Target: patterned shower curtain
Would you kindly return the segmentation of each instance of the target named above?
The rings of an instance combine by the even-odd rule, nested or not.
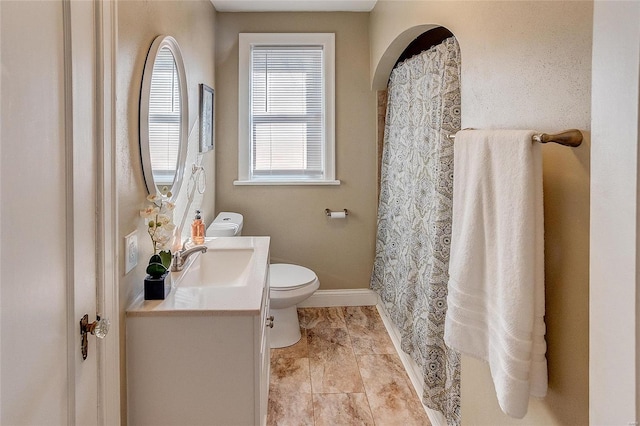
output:
[[[456,38],[451,37],[440,44],[409,59],[396,67],[391,74],[388,90],[388,101],[383,150],[376,250],[371,286],[379,295],[392,321],[400,329],[402,349],[411,356],[422,369],[424,380],[423,401],[428,407],[443,413],[449,425],[458,425],[460,421],[460,380],[459,355],[444,344],[444,334],[452,212],[453,144],[446,136],[460,130],[460,53]]]

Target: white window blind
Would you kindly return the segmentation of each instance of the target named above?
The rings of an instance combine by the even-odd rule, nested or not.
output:
[[[300,34],[244,34],[240,35],[239,66],[239,178],[236,184],[339,184],[335,179],[334,115],[334,35],[310,33]]]
[[[323,46],[254,46],[252,50],[251,94],[252,92],[251,114],[252,174],[257,177],[272,176],[283,178],[324,178],[323,158],[323,126],[324,118],[323,95]]]
[[[180,138],[180,91],[177,70],[172,52],[166,47],[159,51],[154,64],[150,93],[149,112],[149,138],[151,162],[154,173],[154,180],[157,185],[172,185],[174,180],[179,151],[178,144],[174,142]]]

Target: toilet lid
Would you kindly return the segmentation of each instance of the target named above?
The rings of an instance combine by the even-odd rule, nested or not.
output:
[[[298,265],[288,264],[270,264],[270,287],[283,290],[289,290],[301,287],[309,284],[316,280],[317,278],[316,274],[309,269]]]

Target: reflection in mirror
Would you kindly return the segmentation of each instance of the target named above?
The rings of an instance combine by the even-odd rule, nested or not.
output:
[[[149,51],[144,71],[140,103],[140,150],[146,186],[150,194],[172,192],[171,200],[175,200],[181,185],[186,153],[188,112],[186,78],[180,50],[174,38],[167,36],[159,36],[154,41]]]
[[[163,47],[156,58],[152,76],[149,105],[149,142],[150,158],[153,176],[156,186],[161,187],[167,187],[170,191],[173,184],[177,168],[180,124],[180,89],[178,81],[178,74],[173,55],[167,47]]]

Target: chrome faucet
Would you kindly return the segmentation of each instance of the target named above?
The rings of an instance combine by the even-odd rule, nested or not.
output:
[[[199,252],[203,253],[207,251],[208,247],[204,245],[199,245],[186,249],[184,247],[173,254],[173,260],[171,266],[171,272],[177,272],[182,270],[187,260],[191,255]]]

